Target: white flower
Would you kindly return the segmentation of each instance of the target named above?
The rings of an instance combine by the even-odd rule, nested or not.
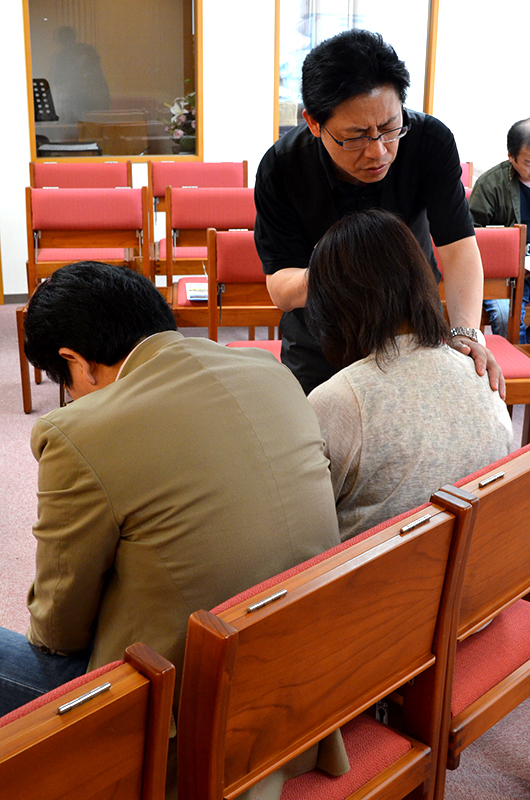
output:
[[[185,98],[179,97],[180,98],[175,98],[173,106],[170,107],[170,111],[175,118],[185,113],[186,113],[185,104]]]

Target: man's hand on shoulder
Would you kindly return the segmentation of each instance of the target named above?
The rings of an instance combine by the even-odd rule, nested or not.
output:
[[[476,371],[481,376],[487,372],[491,389],[499,392],[500,397],[505,401],[506,397],[505,381],[500,368],[491,352],[483,345],[469,338],[462,336],[453,336],[450,341],[450,345],[456,350],[470,356],[474,360]]]

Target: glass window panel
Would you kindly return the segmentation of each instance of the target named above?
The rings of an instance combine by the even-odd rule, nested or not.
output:
[[[405,15],[403,5],[390,0],[291,0],[280,0],[280,68],[279,109],[280,135],[301,121],[302,103],[300,88],[303,59],[310,50],[324,40],[340,32],[353,28],[363,28],[381,33],[384,39],[393,46],[400,58],[405,61],[411,76],[411,83],[407,103],[411,108],[422,109],[423,102],[428,24],[429,0],[408,0]]]
[[[35,128],[37,156],[48,157],[87,155],[120,156],[160,155],[175,152],[196,153],[195,100],[196,78],[196,46],[194,26],[194,0],[33,0],[28,1],[35,108]],[[175,106],[175,98],[187,98],[179,103]]]

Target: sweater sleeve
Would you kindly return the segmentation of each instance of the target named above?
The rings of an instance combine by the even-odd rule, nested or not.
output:
[[[120,528],[104,488],[91,467],[62,432],[47,420],[41,419],[33,427],[31,442],[32,450],[39,463],[38,492],[38,520],[33,529],[37,542],[35,578],[28,595],[28,607],[31,619],[27,636],[30,642],[54,652],[68,654],[85,648],[92,643],[98,609],[107,571],[112,568],[120,535]]]
[[[325,453],[330,462],[330,469],[336,505],[338,506],[343,498],[351,494],[357,478],[362,448],[362,420],[358,399],[348,381],[339,374],[329,381],[319,386],[310,393],[308,398],[314,409],[320,424],[325,444]]]

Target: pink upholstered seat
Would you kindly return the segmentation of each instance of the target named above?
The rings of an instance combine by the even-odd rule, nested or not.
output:
[[[519,600],[496,617],[482,630],[467,638],[458,645],[456,657],[451,710],[453,717],[463,711],[523,665],[530,660],[530,602]]]
[[[393,730],[378,723],[370,717],[361,715],[340,728],[350,764],[350,771],[341,776],[333,777],[319,770],[314,770],[286,781],[280,800],[343,800],[402,758],[411,748],[410,741]]]
[[[485,336],[488,347],[501,367],[504,377],[508,380],[521,379],[530,380],[530,358],[501,336],[490,334]]]
[[[281,340],[275,339],[273,340],[243,340],[227,343],[227,347],[251,347],[268,350],[270,352],[276,357],[278,361],[281,361]]]

